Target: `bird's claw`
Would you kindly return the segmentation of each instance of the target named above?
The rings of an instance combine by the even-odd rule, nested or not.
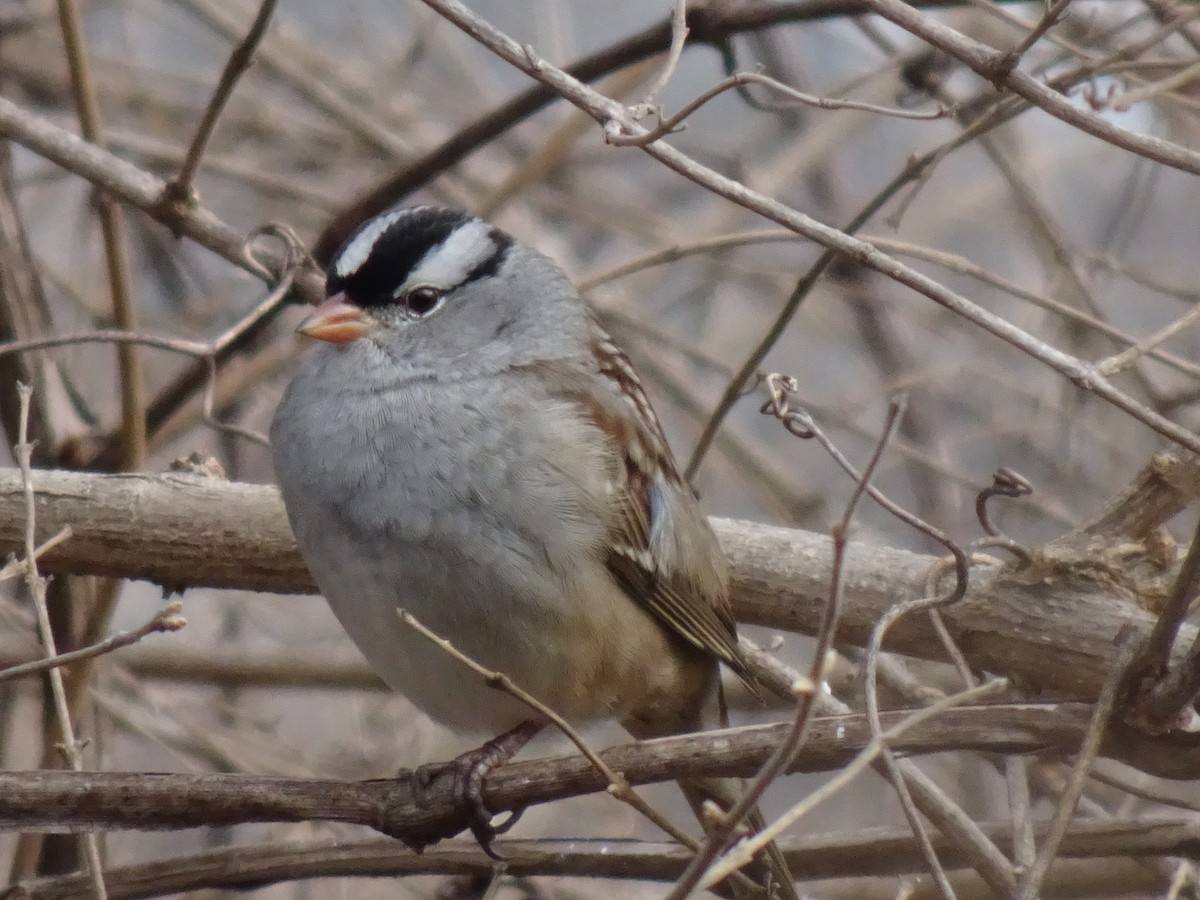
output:
[[[448,774],[453,778],[452,795],[455,808],[466,818],[468,827],[483,851],[493,859],[504,862],[504,857],[497,853],[492,846],[495,837],[508,831],[519,819],[525,808],[514,809],[499,825],[492,825],[493,813],[487,808],[483,798],[483,783],[491,770],[504,763],[541,728],[538,723],[525,723],[448,762],[423,765],[414,770],[410,781],[415,802],[420,806],[428,806],[428,791],[435,780]],[[421,844],[421,848],[458,832],[457,830],[435,836]]]

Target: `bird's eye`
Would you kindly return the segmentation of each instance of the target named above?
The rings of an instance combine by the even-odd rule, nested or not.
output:
[[[413,288],[406,292],[403,298],[404,305],[409,312],[418,316],[426,316],[439,306],[444,296],[443,292],[434,287],[427,285],[421,285]]]

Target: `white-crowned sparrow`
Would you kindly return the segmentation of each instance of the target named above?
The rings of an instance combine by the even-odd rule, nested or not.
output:
[[[301,367],[275,413],[271,436],[277,479],[303,556],[340,622],[382,677],[433,718],[461,731],[505,733],[509,740],[492,744],[488,764],[513,753],[542,726],[528,707],[488,687],[481,678],[400,622],[400,606],[484,666],[505,674],[573,723],[614,717],[639,738],[698,730],[715,694],[719,662],[745,674],[728,602],[726,563],[705,516],[678,471],[633,368],[556,264],[477,218],[444,208],[395,208],[365,223],[336,254],[328,269],[327,298],[298,329],[322,343]]]

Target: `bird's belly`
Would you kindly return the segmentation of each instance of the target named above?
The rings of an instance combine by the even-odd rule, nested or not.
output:
[[[463,558],[445,560],[439,552],[391,540],[385,554],[364,565],[361,554],[353,571],[346,571],[336,558],[313,568],[322,572],[321,588],[339,621],[382,678],[432,718],[459,731],[496,734],[538,715],[525,704],[486,683],[482,676],[403,622],[397,610],[404,609],[434,633],[489,670],[501,672],[573,724],[623,717],[648,706],[692,707],[711,686],[708,676],[716,671],[710,660],[698,671],[695,658],[681,649],[649,615],[625,596],[598,566],[594,592],[546,595],[539,585],[516,591],[500,577]],[[408,590],[407,585],[421,585],[421,591]]]
[[[451,605],[428,590],[419,595],[386,589],[376,581],[360,593],[345,594],[336,583],[322,591],[345,630],[383,680],[432,718],[455,729],[495,735],[531,717],[530,711],[513,699],[486,686],[485,679],[401,620],[399,613],[402,608],[430,630],[486,666],[511,670],[514,662],[491,650],[505,646],[504,629],[482,616],[445,616]]]
[[[322,590],[340,623],[383,679],[431,717],[456,729],[496,734],[536,715],[527,706],[486,684],[483,677],[402,621],[398,611],[403,608],[430,630],[487,669],[501,672],[570,720],[584,722],[613,715],[622,704],[619,689],[598,683],[603,666],[588,638],[599,626],[585,604],[517,592],[483,568],[464,559],[446,560],[440,552],[390,541],[385,556],[364,564],[361,554],[350,572],[334,559],[314,568],[322,573]]]

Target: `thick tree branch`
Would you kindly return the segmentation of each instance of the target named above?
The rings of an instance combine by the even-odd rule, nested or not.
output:
[[[275,487],[232,483],[185,474],[107,476],[56,471],[36,471],[39,541],[70,524],[74,536],[39,560],[45,572],[94,574],[148,580],[172,589],[204,586],[290,593],[313,592],[314,586],[297,551]],[[1051,545],[1036,550],[1029,564],[975,569],[966,598],[943,616],[973,666],[1003,674],[1025,685],[1087,700],[1097,696],[1111,665],[1112,641],[1123,625],[1148,630],[1154,618],[1138,606],[1136,583],[1122,579],[1094,546],[1085,554]],[[714,523],[733,565],[735,613],[741,621],[810,634],[819,626],[833,556],[829,537],[801,531],[718,518]],[[862,645],[882,613],[900,599],[922,596],[934,557],[862,544],[850,544],[845,570],[845,608],[838,642]],[[24,517],[18,472],[0,469],[0,553],[19,549]],[[887,648],[917,657],[940,658],[941,645],[924,617],[911,617],[889,632]],[[1196,629],[1185,625],[1179,643],[1186,647],[1196,639]]]

